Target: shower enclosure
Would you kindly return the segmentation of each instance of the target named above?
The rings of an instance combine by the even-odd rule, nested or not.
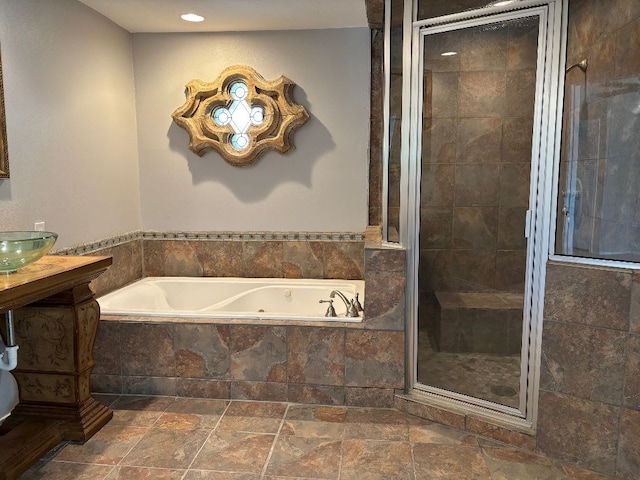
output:
[[[541,306],[549,226],[543,213],[549,211],[551,178],[555,151],[554,127],[557,113],[557,72],[553,69],[560,55],[559,36],[562,1],[518,1],[507,5],[489,5],[461,12],[437,11],[441,16],[430,16],[429,7],[456,8],[449,2],[406,2],[404,13],[404,69],[394,68],[394,47],[390,45],[390,76],[389,207],[399,206],[397,215],[400,241],[407,245],[410,260],[408,269],[409,351],[408,390],[432,400],[479,409],[490,415],[507,416],[524,427],[533,423],[535,388],[538,376]],[[402,150],[396,167],[394,139],[402,135]],[[401,114],[394,90],[403,85]],[[390,214],[388,231],[393,233],[397,217]]]

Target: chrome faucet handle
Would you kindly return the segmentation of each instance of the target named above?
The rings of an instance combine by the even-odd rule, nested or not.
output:
[[[325,317],[337,317],[337,315],[334,307],[333,306],[333,300],[319,300],[319,303],[328,303],[330,304],[325,314]]]
[[[346,316],[351,318],[358,317],[359,317],[358,309],[357,308],[355,304],[355,299],[352,299],[349,306]]]
[[[359,300],[359,293],[355,293],[355,297],[354,302],[356,309],[360,312],[364,312],[364,309],[362,305]]]

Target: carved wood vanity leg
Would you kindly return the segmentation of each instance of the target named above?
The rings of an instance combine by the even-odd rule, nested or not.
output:
[[[100,315],[99,306],[87,284],[82,284],[16,310],[16,340],[20,348],[18,352],[18,368],[13,372],[20,389],[20,402],[13,413],[22,416],[34,416],[59,419],[62,438],[66,440],[86,441],[111,419],[113,412],[92,398],[90,391],[90,374],[94,364],[93,347]]]

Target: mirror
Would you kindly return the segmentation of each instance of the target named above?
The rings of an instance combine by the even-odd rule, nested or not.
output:
[[[2,75],[2,68],[1,55],[0,58],[0,179],[5,178],[9,178],[9,169],[8,154],[6,130],[6,122],[4,104],[4,99]]]

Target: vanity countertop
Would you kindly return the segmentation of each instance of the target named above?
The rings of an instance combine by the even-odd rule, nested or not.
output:
[[[102,273],[106,268],[112,264],[112,258],[107,256],[69,256],[47,255],[37,261],[10,274],[0,274],[0,313],[37,301],[82,283],[87,283]]]

